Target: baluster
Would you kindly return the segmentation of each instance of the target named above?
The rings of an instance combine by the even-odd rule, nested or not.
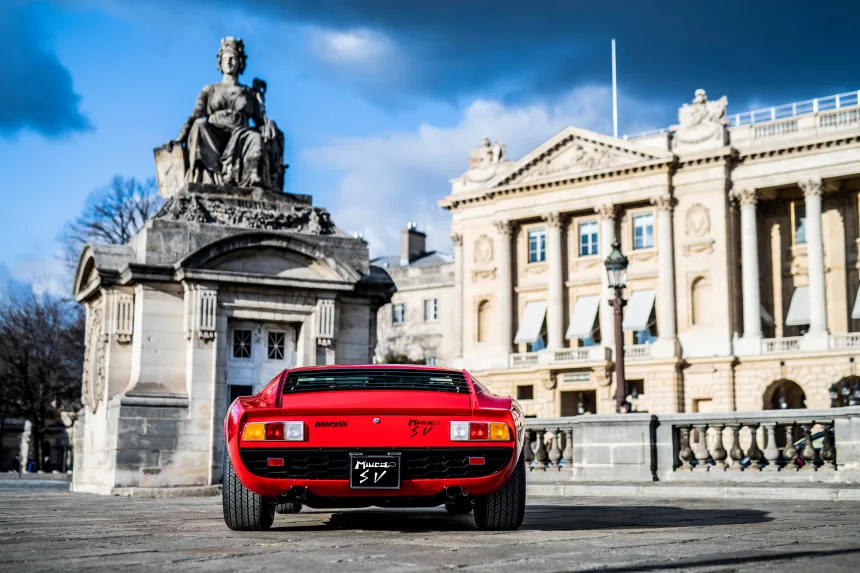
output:
[[[801,470],[808,471],[813,471],[817,469],[815,466],[815,451],[812,442],[811,430],[813,423],[807,422],[801,424],[804,436],[804,446],[801,452],[801,455],[805,463]]]
[[[739,435],[741,426],[737,423],[728,425],[732,432],[732,445],[729,451],[729,455],[731,459],[731,463],[728,470],[733,471],[741,471],[744,469],[740,462],[743,456],[743,452],[740,447],[740,442]]]
[[[776,444],[776,430],[777,424],[774,422],[766,422],[762,424],[765,429],[765,438],[766,442],[764,452],[764,457],[767,463],[763,469],[769,472],[778,471],[780,467],[780,451]]]
[[[534,458],[533,437],[535,432],[531,430],[526,431],[525,441],[523,449],[524,460],[527,468],[530,470],[532,469],[532,462]]]
[[[725,461],[728,455],[723,444],[723,436],[722,436],[725,425],[721,424],[713,424],[713,428],[715,432],[715,443],[712,452],[712,456],[715,462],[714,470],[725,471],[728,467]]]
[[[562,452],[562,458],[565,463],[565,467],[572,470],[573,464],[572,454],[573,444],[573,429],[568,430],[563,432],[564,434],[564,448]]]
[[[537,430],[537,448],[535,454],[535,469],[541,471],[545,471],[547,467],[548,455],[546,448],[545,438],[546,436],[545,430]]]
[[[827,471],[831,471],[836,470],[836,466],[835,462],[836,456],[836,451],[834,447],[833,432],[833,425],[829,423],[823,423],[822,425],[824,436],[820,455],[824,463],[820,469]]]
[[[757,435],[759,424],[757,423],[753,423],[748,425],[750,432],[751,442],[746,454],[750,462],[748,469],[755,471],[761,471],[761,467],[760,462],[762,457],[762,453],[757,444]]]
[[[784,470],[798,470],[800,466],[797,460],[797,450],[794,444],[794,424],[790,423],[785,426],[786,436],[786,445],[783,451],[783,455],[785,462]]]
[[[679,427],[679,436],[680,440],[679,457],[681,464],[678,470],[690,471],[694,468],[691,463],[694,454],[690,446],[690,434],[691,426],[687,425]]]
[[[707,461],[710,456],[707,446],[707,424],[699,424],[694,426],[697,434],[697,446],[695,450],[695,456],[698,462],[695,469],[698,471],[708,471],[709,467]]]
[[[561,433],[560,429],[553,429],[551,435],[551,445],[548,456],[550,463],[556,470],[560,469],[559,463],[562,457],[560,443],[561,437]]]

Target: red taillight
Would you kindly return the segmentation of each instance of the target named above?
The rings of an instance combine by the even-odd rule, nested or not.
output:
[[[284,440],[284,423],[265,423],[265,440]]]
[[[272,467],[283,467],[284,465],[284,459],[282,458],[268,458],[267,461],[267,466]]]
[[[487,440],[489,436],[489,423],[483,423],[471,422],[469,425],[469,440]]]

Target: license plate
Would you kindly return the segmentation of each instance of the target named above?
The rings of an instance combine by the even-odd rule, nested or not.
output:
[[[394,455],[359,455],[350,455],[350,487],[354,489],[400,489],[400,456]]]

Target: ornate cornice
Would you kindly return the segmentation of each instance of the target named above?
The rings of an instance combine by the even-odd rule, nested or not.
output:
[[[560,228],[563,226],[565,215],[561,213],[557,212],[549,212],[541,215],[541,219],[551,228]]]
[[[730,193],[730,197],[738,202],[742,207],[749,206],[756,206],[758,201],[758,191],[754,188],[735,188]]]
[[[595,213],[599,214],[601,219],[608,219],[615,220],[617,216],[618,212],[617,207],[613,204],[609,203],[605,203],[594,207]]]
[[[505,220],[496,220],[493,224],[499,234],[501,235],[510,237],[513,233],[515,228],[515,224],[511,221]]]

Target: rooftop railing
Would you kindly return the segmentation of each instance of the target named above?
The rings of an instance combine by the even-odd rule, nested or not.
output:
[[[727,114],[726,118],[729,123],[729,127],[734,127],[746,125],[752,125],[797,117],[802,115],[813,114],[825,111],[854,107],[860,105],[860,90],[797,102],[734,114]],[[624,140],[642,138],[669,132],[670,128],[661,128],[620,136]],[[791,131],[791,125],[785,128]]]

